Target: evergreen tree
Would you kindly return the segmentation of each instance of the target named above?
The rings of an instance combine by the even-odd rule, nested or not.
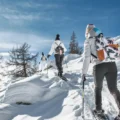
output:
[[[76,36],[74,30],[73,33],[71,37],[71,40],[69,46],[69,53],[72,54],[80,54],[81,55],[83,50],[81,46],[80,48],[79,45],[77,41],[76,40]]]

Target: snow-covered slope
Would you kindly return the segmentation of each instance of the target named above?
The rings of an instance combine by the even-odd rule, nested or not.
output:
[[[80,73],[82,65],[81,58],[73,56],[69,56],[73,59],[71,59],[70,60],[68,55],[67,58],[67,64],[63,64],[64,70],[64,76],[68,78],[69,82],[66,82],[57,77],[57,70],[54,68],[49,69],[48,71],[44,71],[43,73],[36,74],[32,76],[22,80],[12,83],[8,80],[9,82],[5,84],[4,85],[0,90],[0,97],[2,104],[1,102],[0,109],[0,119],[3,120],[83,120],[81,114],[82,116],[82,92],[83,94],[82,87]],[[92,73],[92,67],[93,65],[91,64],[88,71],[87,80],[85,84],[85,116],[86,120],[94,120],[92,114],[92,110],[94,107],[94,85]],[[110,115],[110,119],[113,120],[113,116],[114,117],[118,114],[118,110],[114,100],[113,98],[108,91],[106,82],[104,82],[103,91],[103,106],[106,112]],[[120,74],[118,71],[118,87],[120,90]],[[120,61],[116,61],[118,68],[119,72],[120,70]],[[25,104],[31,104],[29,105],[23,105]]]
[[[66,55],[64,58],[64,61],[65,63],[71,61],[72,60],[76,60],[74,59],[80,58],[80,55],[76,54],[68,54],[70,55]]]
[[[120,43],[120,36],[118,36],[116,37],[112,38],[118,43]]]

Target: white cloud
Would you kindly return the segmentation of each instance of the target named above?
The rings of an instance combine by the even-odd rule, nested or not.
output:
[[[46,49],[45,48],[50,46],[52,43],[54,41],[47,38],[42,37],[37,35],[31,34],[20,33],[8,32],[0,32],[0,44],[1,42],[0,47],[0,51],[6,51],[12,49],[14,47],[21,45],[26,42],[27,43],[30,45],[31,45],[31,49],[29,50],[33,51],[37,51],[42,49]]]
[[[9,53],[7,52],[2,52],[1,51],[0,56],[4,56],[5,57],[9,56]]]
[[[28,1],[26,2],[27,1],[22,2],[18,1],[20,2],[16,2],[15,4],[0,4],[1,5],[0,10],[0,14],[3,18],[7,19],[11,22],[13,23],[14,20],[14,22],[19,24],[20,22],[21,20],[21,22],[25,20],[48,20],[46,21],[53,19],[49,17],[48,16],[48,10],[55,9],[62,7],[62,5],[54,4],[41,4],[33,1],[29,2]],[[24,11],[21,9],[23,8],[27,9]],[[31,11],[34,9],[36,12]]]
[[[1,14],[1,16],[5,18],[6,19],[7,19],[12,23],[20,25],[21,23],[21,25],[24,24],[25,24],[25,20],[28,21],[38,20],[41,21],[41,20],[44,21],[52,21],[52,16],[51,18],[49,17],[45,17],[45,15],[37,14],[32,15],[34,14],[18,14],[20,15],[14,14],[9,15],[11,14]]]
[[[2,15],[3,17],[10,20],[10,19],[15,20],[35,20],[33,19],[37,20],[35,19],[40,19],[40,16],[38,15],[14,15],[16,14],[13,15],[6,14]]]
[[[20,4],[18,3],[15,4],[18,6],[19,6],[27,8],[37,8],[48,9],[52,9],[50,8],[55,9],[63,7],[63,5],[55,4],[48,3],[44,3],[44,4],[32,1],[33,2],[27,2],[29,1],[25,2],[24,0],[24,2]]]
[[[14,46],[16,45],[13,43],[7,43],[1,42],[0,46],[0,50],[10,49]]]

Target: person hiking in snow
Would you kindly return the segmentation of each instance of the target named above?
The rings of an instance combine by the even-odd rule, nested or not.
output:
[[[43,52],[42,51],[41,61],[39,67],[39,71],[43,71],[47,66],[47,59]]]
[[[47,54],[47,58],[48,58],[54,53],[55,60],[58,71],[58,76],[62,78],[63,77],[62,73],[63,74],[62,62],[64,57],[64,54],[67,50],[64,45],[62,41],[60,40],[60,36],[61,35],[57,34],[55,40],[52,45],[51,48],[51,49],[48,55]]]
[[[103,33],[92,24],[88,24],[86,28],[86,32],[85,35],[86,39],[84,43],[84,47],[83,62],[82,72],[81,76],[83,81],[86,80],[86,76],[90,62],[90,60],[92,61],[94,65],[93,68],[93,72],[95,87],[95,103],[96,107],[94,111],[94,113],[95,113],[99,116],[103,114],[104,114],[104,110],[102,108],[102,96],[101,94],[103,83],[104,76],[106,78],[107,82],[108,88],[110,92],[113,96],[117,104],[119,110],[119,114],[118,115],[115,119],[116,120],[120,120],[120,93],[117,87],[117,69],[116,64],[114,59],[110,57],[110,52],[115,53],[113,52],[115,49],[117,50],[117,45],[110,44],[110,45],[106,42],[108,42],[104,36],[103,37]],[[113,46],[116,47],[116,48],[112,49]],[[105,52],[108,50],[109,50],[109,52]]]

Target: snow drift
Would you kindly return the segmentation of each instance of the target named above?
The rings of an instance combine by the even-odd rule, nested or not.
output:
[[[65,64],[63,65],[64,69],[64,76],[68,78],[69,82],[66,82],[57,77],[57,71],[54,67],[48,70],[48,75],[46,71],[45,71],[41,73],[38,73],[32,76],[13,83],[9,82],[13,80],[6,80],[6,82],[2,87],[0,91],[0,97],[2,104],[1,102],[0,109],[0,116],[1,120],[83,120],[82,117],[82,98],[83,93],[81,81],[81,76],[80,78],[81,72],[82,64],[81,60],[82,58],[70,55],[70,56],[65,57],[67,58],[67,65]],[[91,63],[88,71],[87,80],[85,84],[85,119],[88,120],[94,120],[93,116],[92,115],[92,109],[95,107],[94,102],[94,85],[92,73],[92,65]],[[104,109],[108,115],[109,115],[111,120],[118,114],[118,110],[114,100],[112,96],[110,94],[107,88],[107,84],[104,80],[103,93],[102,91],[103,97],[103,103]],[[118,73],[118,87],[120,90],[120,61],[116,61],[119,72]],[[30,103],[30,105],[20,104],[15,104],[18,103],[22,103]]]

